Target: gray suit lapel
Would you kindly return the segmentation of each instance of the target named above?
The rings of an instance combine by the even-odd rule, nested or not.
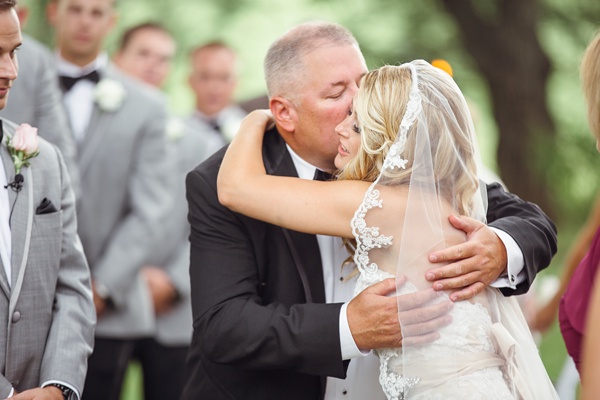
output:
[[[23,167],[21,173],[24,177],[24,182],[22,190],[18,194],[13,190],[9,190],[9,196],[11,199],[11,204],[14,204],[11,220],[12,254],[11,257],[11,269],[12,273],[11,282],[11,303],[18,298],[22,284],[29,253],[34,211],[33,206],[33,178],[30,167]]]
[[[7,182],[11,182],[14,177],[14,168],[11,157],[5,145],[2,145],[0,149],[1,157],[5,171]],[[10,298],[10,287],[8,283],[8,279],[6,274],[2,260],[0,258],[0,286],[3,292],[6,294],[7,298]],[[14,202],[14,192],[11,188],[5,189],[3,186],[0,190],[8,190],[9,204],[11,206]],[[4,131],[6,136],[6,128]]]
[[[90,122],[85,136],[81,143],[79,143],[79,160],[78,162],[81,176],[84,176],[87,169],[90,165],[94,155],[98,149],[103,137],[107,131],[112,120],[112,116],[111,113],[107,113],[100,110],[96,104],[94,104],[94,108]]]
[[[94,155],[100,147],[100,145],[109,130],[111,124],[114,119],[116,111],[105,111],[101,110],[95,101],[91,118],[86,130],[86,134],[82,142],[78,144],[78,150],[79,158],[78,163],[81,177],[84,176],[93,159]],[[110,66],[99,71],[101,80],[105,78],[113,80],[122,83],[111,71]]]

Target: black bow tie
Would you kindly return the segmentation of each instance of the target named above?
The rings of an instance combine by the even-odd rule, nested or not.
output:
[[[83,80],[88,80],[94,83],[98,83],[100,79],[100,74],[95,70],[87,74],[78,77],[60,76],[59,77],[60,84],[64,92],[68,92],[78,81]]]
[[[316,169],[315,172],[313,179],[313,180],[324,181],[328,181],[333,180],[333,175],[327,172],[323,171],[319,169]]]

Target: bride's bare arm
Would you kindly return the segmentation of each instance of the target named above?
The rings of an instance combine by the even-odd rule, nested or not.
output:
[[[242,122],[239,132],[231,143],[224,157],[217,179],[218,197],[221,204],[239,213],[293,230],[309,233],[346,237],[352,237],[350,221],[361,202],[369,184],[361,181],[344,181],[322,182],[293,178],[267,175],[262,161],[262,142],[265,129],[271,120],[270,113],[264,110],[251,112]]]

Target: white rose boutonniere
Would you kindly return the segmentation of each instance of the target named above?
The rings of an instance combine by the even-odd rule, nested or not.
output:
[[[29,160],[35,157],[39,154],[39,138],[37,133],[37,129],[27,124],[21,124],[15,131],[15,133],[11,139],[8,135],[6,140],[7,148],[11,156],[15,170],[15,176],[14,181],[8,184],[7,187],[10,187],[17,192],[21,190],[24,179],[20,173],[22,168],[30,165]]]
[[[179,119],[180,118],[172,117],[168,119],[166,127],[166,135],[169,140],[173,141],[177,141],[183,137],[185,133],[185,126],[184,122]]]
[[[221,129],[223,135],[229,143],[230,142],[231,142],[238,132],[239,129],[241,125],[241,120],[237,120],[229,119],[231,120],[227,120],[222,124]]]
[[[95,101],[101,110],[107,112],[113,112],[119,109],[125,99],[126,91],[121,83],[113,79],[103,78],[96,86],[94,96]]]

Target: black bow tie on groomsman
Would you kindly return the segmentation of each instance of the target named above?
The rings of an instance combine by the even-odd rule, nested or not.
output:
[[[97,70],[95,70],[87,74],[77,77],[62,76],[64,75],[59,76],[60,85],[64,92],[68,92],[78,81],[83,80],[88,80],[96,84],[100,81],[100,76]]]
[[[316,169],[315,172],[313,179],[313,180],[324,181],[328,181],[333,180],[333,175],[327,172],[323,171],[319,169]]]

